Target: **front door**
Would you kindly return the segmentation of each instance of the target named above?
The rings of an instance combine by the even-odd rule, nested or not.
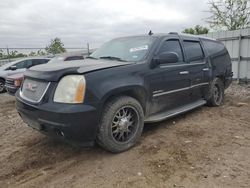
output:
[[[158,113],[179,107],[186,104],[190,103],[191,98],[190,97],[191,93],[190,89],[191,83],[190,75],[187,69],[189,66],[184,60],[183,51],[181,47],[180,42],[178,38],[166,38],[162,43],[157,53],[156,58],[160,54],[164,52],[173,52],[177,53],[179,57],[179,62],[175,63],[161,65],[151,70],[150,75],[147,77],[150,84],[150,88],[152,96],[149,115]]]

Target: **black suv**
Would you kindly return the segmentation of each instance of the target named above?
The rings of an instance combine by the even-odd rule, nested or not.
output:
[[[37,66],[27,71],[21,90],[16,94],[17,100],[17,110],[25,122],[30,126],[44,133],[86,145],[92,145],[96,142],[105,149],[115,153],[124,151],[132,147],[139,139],[143,130],[144,122],[148,123],[161,121],[165,119],[185,112],[205,104],[212,106],[218,106],[222,104],[224,96],[224,90],[231,84],[232,76],[231,59],[226,49],[222,43],[215,40],[199,36],[181,35],[174,33],[125,37],[112,40],[101,47],[84,60],[77,60],[71,63],[49,64]]]

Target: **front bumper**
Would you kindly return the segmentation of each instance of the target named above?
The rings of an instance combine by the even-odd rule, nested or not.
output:
[[[67,104],[62,104],[51,102],[43,104],[35,105],[29,103],[22,99],[17,92],[16,99],[16,107],[18,112],[26,124],[27,123],[31,127],[45,134],[55,137],[64,139],[68,141],[79,143],[83,145],[89,146],[94,144],[95,139],[98,128],[99,117],[96,107],[88,105],[80,104],[75,105]]]
[[[5,87],[7,91],[7,93],[13,96],[14,96],[17,91],[20,87],[13,86],[7,85],[5,85]]]

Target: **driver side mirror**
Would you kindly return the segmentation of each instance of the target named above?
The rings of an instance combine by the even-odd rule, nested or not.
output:
[[[17,66],[10,66],[10,68],[9,69],[13,71],[17,69]]]
[[[164,64],[173,63],[177,63],[179,59],[179,57],[177,53],[173,52],[164,52],[162,53],[157,57],[153,59],[152,64],[152,68],[153,68],[159,65]]]

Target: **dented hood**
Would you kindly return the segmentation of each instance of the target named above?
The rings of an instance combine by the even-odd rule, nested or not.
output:
[[[57,81],[62,77],[66,75],[73,74],[82,74],[99,70],[116,67],[121,66],[125,66],[133,63],[129,62],[123,62],[111,60],[101,60],[89,59],[85,59],[83,60],[79,60],[69,61],[63,62],[51,63],[35,66],[31,68],[24,73],[25,77],[27,77],[44,80],[51,81]]]

